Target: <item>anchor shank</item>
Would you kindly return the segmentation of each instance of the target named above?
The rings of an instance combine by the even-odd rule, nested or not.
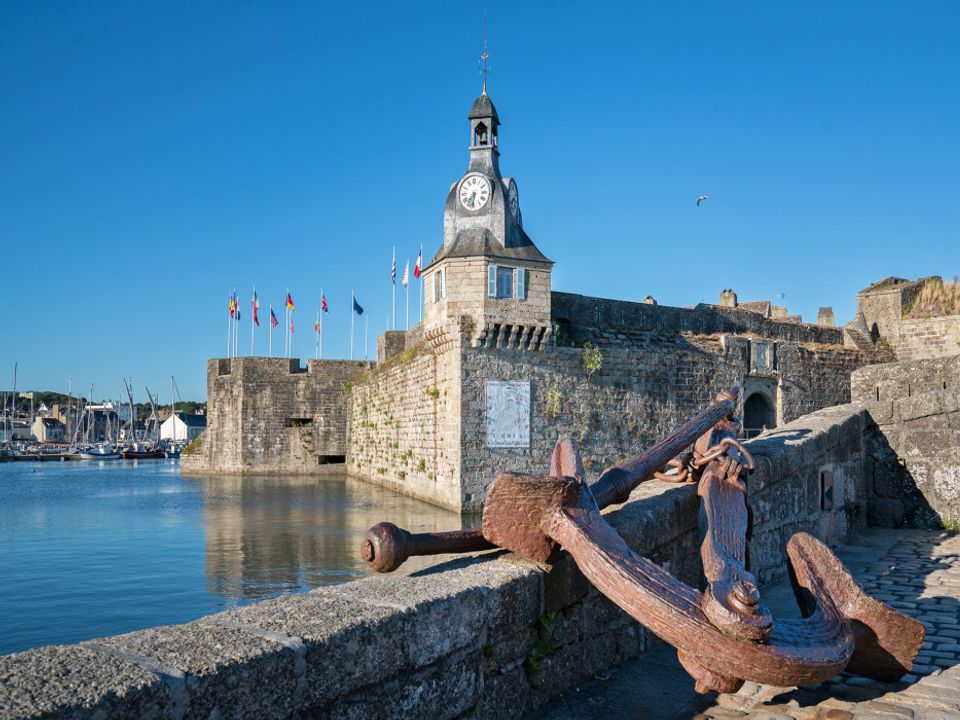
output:
[[[667,463],[720,421],[733,413],[735,409],[734,401],[736,391],[721,393],[710,405],[693,418],[685,423],[673,433],[620,465],[608,468],[591,488],[594,498],[601,509],[611,504],[625,502],[634,488],[641,483],[652,478],[655,472],[660,471]]]

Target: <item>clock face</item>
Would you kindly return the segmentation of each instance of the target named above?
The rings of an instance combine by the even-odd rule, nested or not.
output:
[[[517,187],[516,183],[511,182],[508,189],[507,201],[510,212],[515,218],[519,216],[519,200]]]
[[[486,178],[480,175],[471,175],[462,181],[459,191],[459,201],[468,210],[475,211],[483,207],[489,199],[490,193],[490,187]]]

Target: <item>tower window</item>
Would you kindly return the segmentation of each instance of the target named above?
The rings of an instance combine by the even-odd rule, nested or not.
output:
[[[498,267],[496,273],[496,297],[501,298],[513,298],[514,272],[513,268]]]
[[[474,144],[478,146],[485,146],[489,144],[488,129],[484,123],[481,122],[477,124],[474,133]]]

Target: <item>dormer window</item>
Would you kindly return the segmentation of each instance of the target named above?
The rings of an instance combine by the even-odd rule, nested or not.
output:
[[[487,126],[482,121],[476,125],[474,133],[474,145],[479,146],[485,146],[489,144],[489,139]]]

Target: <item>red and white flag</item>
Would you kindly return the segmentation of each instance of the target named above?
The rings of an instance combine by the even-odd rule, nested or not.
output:
[[[414,278],[420,278],[422,273],[422,244],[419,251],[414,269]]]
[[[289,333],[294,334],[293,314],[291,312],[289,320]]]

